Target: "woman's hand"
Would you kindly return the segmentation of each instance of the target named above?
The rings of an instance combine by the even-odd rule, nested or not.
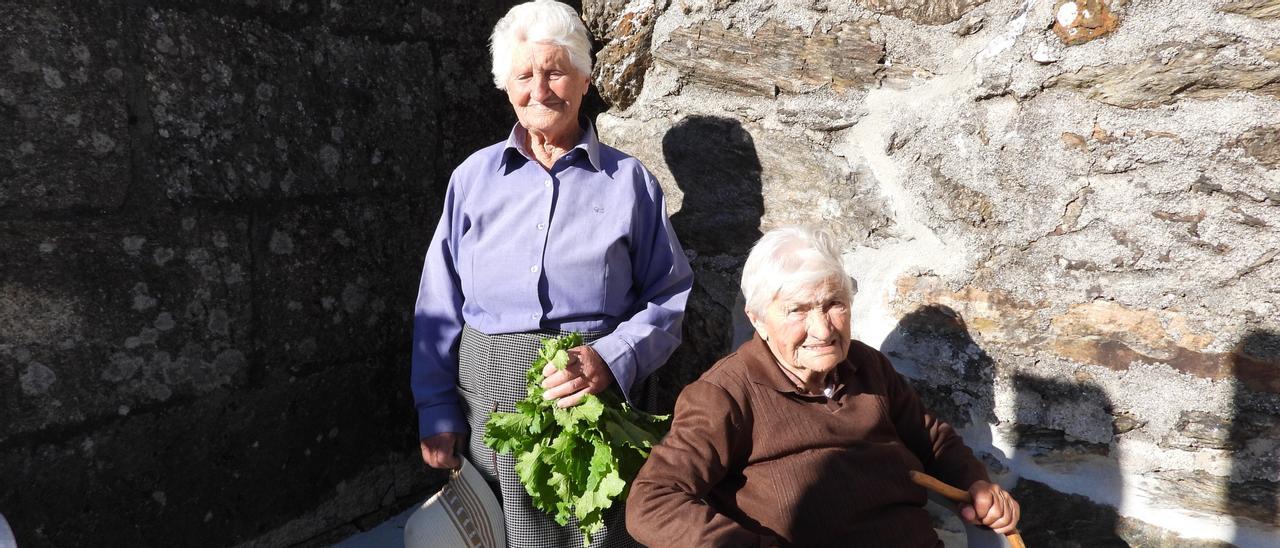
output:
[[[423,460],[429,467],[440,469],[458,469],[462,464],[456,453],[456,449],[458,441],[458,434],[451,432],[445,432],[420,440],[420,448]]]
[[[583,345],[568,350],[569,362],[564,370],[556,370],[555,365],[547,364],[543,370],[544,380],[541,385],[545,390],[544,399],[558,399],[557,406],[564,408],[576,405],[588,394],[596,394],[608,388],[615,380],[606,363],[592,347]]]
[[[998,485],[985,481],[979,480],[969,487],[969,492],[973,501],[973,505],[962,505],[960,510],[961,516],[965,521],[977,525],[983,525],[1000,534],[1005,534],[1015,531],[1020,515],[1020,507],[1016,500],[1006,491]]]

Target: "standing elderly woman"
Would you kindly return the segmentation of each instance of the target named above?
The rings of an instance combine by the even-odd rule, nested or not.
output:
[[[416,305],[411,386],[419,414],[421,455],[429,467],[455,468],[468,430],[470,458],[483,475],[500,486],[509,546],[582,546],[575,526],[561,527],[532,506],[513,469],[513,457],[497,455],[482,443],[485,424],[493,410],[513,411],[513,403],[525,397],[525,373],[543,339],[571,331],[582,332],[588,344],[570,350],[571,360],[564,372],[547,371],[546,395],[565,407],[577,404],[583,396],[615,387],[629,399],[632,386],[663,364],[679,343],[682,317],[693,276],[667,217],[661,188],[639,161],[599,142],[592,125],[578,114],[591,80],[590,43],[585,26],[571,7],[549,0],[539,0],[515,6],[497,23],[492,36],[493,71],[496,87],[505,90],[519,120],[506,140],[474,153],[454,171],[445,198],[442,215],[427,252]],[[618,508],[602,534],[593,535],[593,546],[630,544]]]
[[[989,482],[985,469],[951,428],[922,406],[917,396],[882,353],[851,339],[850,313],[851,281],[843,270],[835,243],[829,233],[802,228],[771,230],[756,244],[745,263],[742,284],[747,313],[757,335],[681,391],[671,431],[651,455],[634,482],[627,505],[627,527],[638,541],[654,546],[872,546],[941,547],[924,509],[926,492],[909,481],[909,471],[921,470],[969,490],[976,503],[962,508],[962,517],[1004,533],[1013,529],[1018,519],[1018,505],[1002,488]]]

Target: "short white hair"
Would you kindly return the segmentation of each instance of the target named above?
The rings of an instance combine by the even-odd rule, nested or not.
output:
[[[572,7],[554,0],[535,0],[514,6],[495,25],[490,42],[493,65],[492,70],[496,87],[505,90],[512,63],[512,56],[516,46],[526,42],[552,44],[565,48],[574,67],[587,77],[592,74],[591,40],[583,21]]]
[[[756,316],[762,316],[770,303],[777,297],[815,289],[824,282],[833,281],[838,284],[847,300],[853,297],[853,283],[843,267],[838,246],[833,235],[824,229],[805,226],[788,226],[771,230],[762,236],[752,248],[744,266],[741,285],[746,311]]]

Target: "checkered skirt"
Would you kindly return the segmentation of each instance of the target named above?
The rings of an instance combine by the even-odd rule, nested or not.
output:
[[[496,335],[487,335],[465,325],[460,342],[458,392],[462,398],[471,433],[468,446],[471,460],[490,483],[497,484],[504,514],[508,548],[558,547],[577,548],[583,547],[583,539],[577,528],[576,517],[566,526],[559,526],[552,517],[532,506],[531,500],[515,473],[515,456],[497,454],[482,442],[486,423],[493,411],[513,412],[515,402],[526,398],[526,371],[536,358],[542,339],[563,335],[568,332],[556,330]],[[624,505],[618,504],[605,513],[605,529],[592,537],[591,548],[635,547],[641,546],[626,533],[624,522]],[[586,333],[583,338],[590,343],[605,333]]]

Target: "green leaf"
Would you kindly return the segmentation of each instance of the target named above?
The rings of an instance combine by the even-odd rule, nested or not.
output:
[[[639,449],[649,449],[659,440],[653,433],[627,420],[623,417],[607,417],[604,421],[605,430],[615,445],[624,444]]]
[[[547,361],[556,367],[557,370],[563,370],[566,368],[569,361],[569,354],[564,350],[557,350]]]
[[[571,414],[578,420],[593,424],[598,422],[601,416],[605,411],[604,403],[595,395],[587,394],[579,405],[569,408]]]
[[[560,340],[557,338],[549,338],[543,340],[543,344],[541,352],[541,356],[545,359],[554,354],[560,347]]]
[[[502,454],[524,451],[529,443],[528,431],[532,421],[531,417],[520,413],[493,413],[486,426],[483,442],[489,447]]]
[[[551,467],[544,460],[544,446],[540,444],[534,444],[531,449],[517,457],[515,469],[517,474],[529,495],[534,506],[544,511],[552,511],[554,507],[554,502],[557,498],[554,491],[550,486]]]
[[[544,340],[527,374],[527,398],[515,403],[515,413],[493,413],[486,427],[484,443],[499,452],[516,454],[516,472],[536,508],[546,512],[563,526],[576,516],[579,528],[587,542],[603,528],[603,512],[627,495],[628,486],[648,455],[648,449],[667,432],[669,417],[648,415],[632,408],[611,392],[586,396],[579,405],[564,409],[543,398],[541,369],[550,363],[563,370],[570,358],[566,350],[583,345],[581,334],[573,333]]]

